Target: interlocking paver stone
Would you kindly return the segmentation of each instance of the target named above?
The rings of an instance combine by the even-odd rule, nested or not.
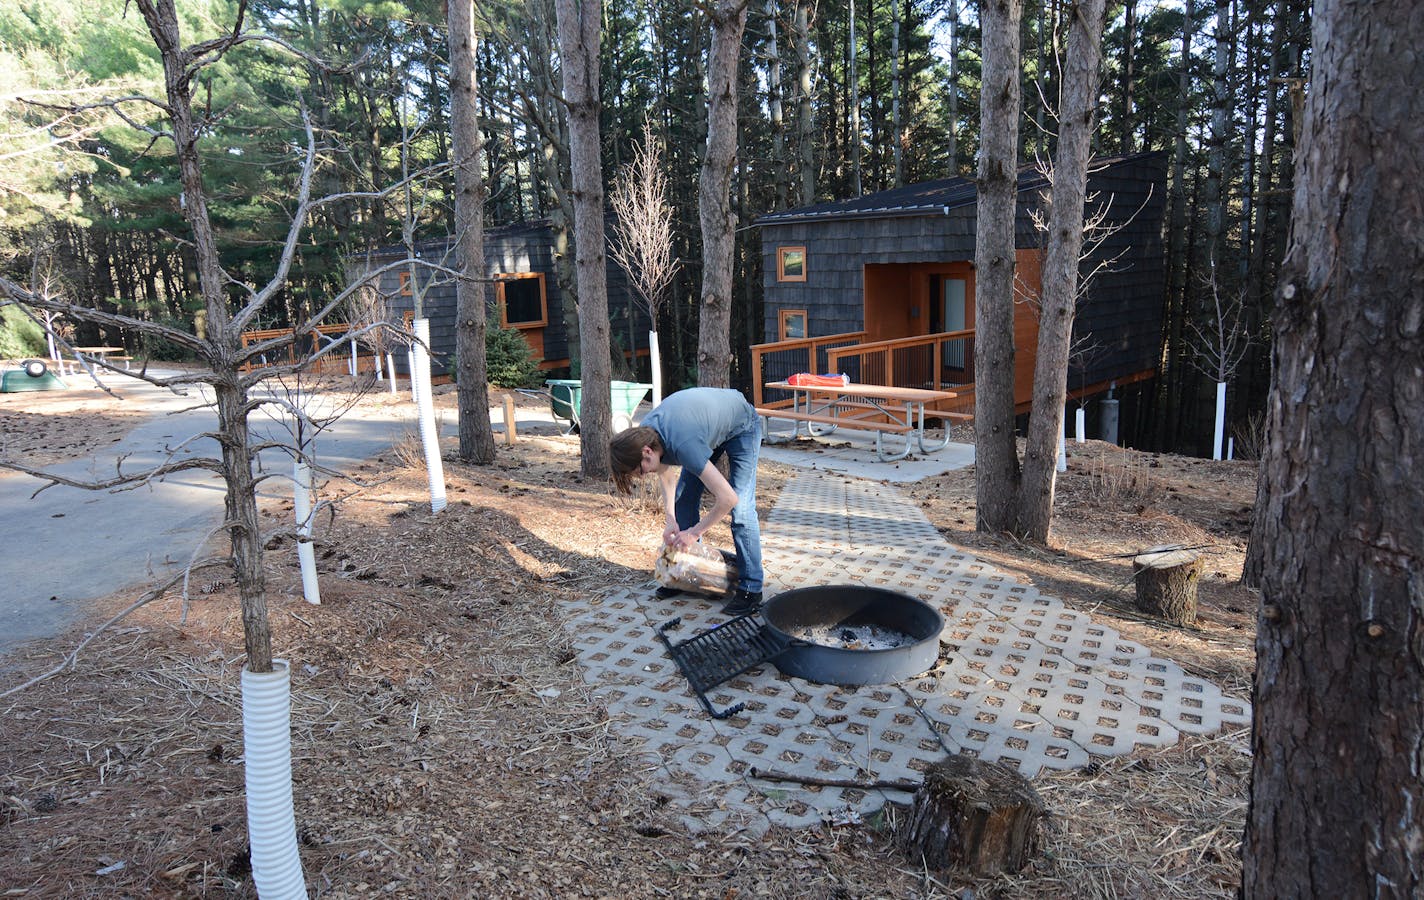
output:
[[[923,771],[948,750],[1013,765],[1030,779],[1043,770],[1082,767],[1094,756],[1123,755],[1140,746],[1168,746],[1186,733],[1205,734],[1250,723],[1250,705],[1051,597],[949,544],[915,507],[886,485],[825,473],[810,473],[790,481],[762,528],[769,593],[828,584],[864,584],[894,589],[933,604],[946,616],[941,662],[930,672],[895,685],[848,687],[815,684],[783,675],[770,663],[752,669],[709,692],[715,708],[745,703],[745,712],[723,721],[709,718],[657,637],[658,626],[680,617],[668,638],[680,641],[723,621],[718,603],[687,595],[658,600],[649,586],[614,589],[571,605],[568,625],[582,670],[620,735],[639,746],[658,790],[681,809],[689,830],[744,830],[756,835],[772,824],[790,827],[859,820],[891,799],[904,803],[908,792],[869,785],[918,781]],[[815,779],[836,784],[808,785],[767,776]]]

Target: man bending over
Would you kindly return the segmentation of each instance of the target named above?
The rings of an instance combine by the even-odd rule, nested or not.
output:
[[[761,607],[763,586],[762,554],[756,506],[756,478],[761,438],[760,418],[738,390],[697,387],[673,393],[644,418],[641,425],[621,431],[610,443],[611,465],[619,491],[630,494],[634,475],[657,474],[661,485],[666,515],[663,541],[678,548],[690,547],[709,529],[730,512],[739,588],[723,612],[732,616],[752,614]],[[704,489],[712,494],[713,506],[699,518]],[[714,463],[724,455],[729,459],[729,476],[724,478]]]

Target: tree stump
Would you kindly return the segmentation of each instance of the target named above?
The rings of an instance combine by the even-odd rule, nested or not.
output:
[[[1194,625],[1197,618],[1197,600],[1198,584],[1203,565],[1198,553],[1175,546],[1162,546],[1153,548],[1133,558],[1133,566],[1136,589],[1136,605],[1139,610],[1162,618],[1177,625]]]
[[[1039,850],[1039,824],[1045,813],[1044,803],[1026,778],[1008,767],[961,755],[952,755],[928,768],[922,785],[915,795],[909,818],[899,831],[899,845],[913,861],[933,868],[964,867],[980,876],[1019,871]]]

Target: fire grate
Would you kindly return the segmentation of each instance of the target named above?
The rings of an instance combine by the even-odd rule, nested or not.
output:
[[[745,703],[738,703],[719,712],[713,706],[705,693],[720,684],[752,668],[775,658],[787,649],[793,641],[772,631],[753,615],[743,615],[674,644],[666,633],[681,626],[681,617],[675,618],[658,627],[658,635],[704,707],[714,719],[725,719],[745,709]]]

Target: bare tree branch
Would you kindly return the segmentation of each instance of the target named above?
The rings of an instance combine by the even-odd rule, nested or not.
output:
[[[43,682],[72,668],[84,649],[113,626],[135,611],[160,598],[179,582],[186,584],[192,571],[219,566],[231,567],[231,560],[227,557],[212,557],[192,563],[180,572],[142,594],[137,600],[102,624],[91,634],[86,637],[53,668],[20,684],[0,692],[0,699],[6,698]]]

